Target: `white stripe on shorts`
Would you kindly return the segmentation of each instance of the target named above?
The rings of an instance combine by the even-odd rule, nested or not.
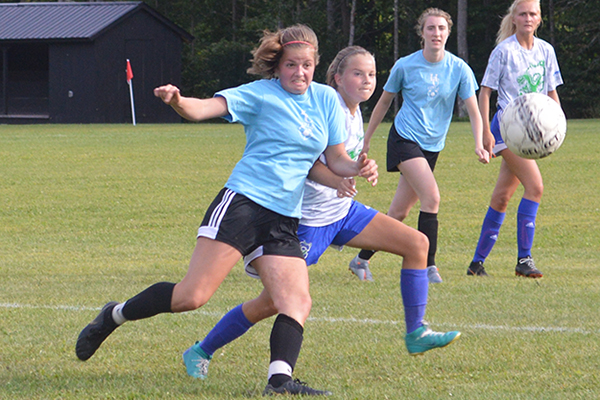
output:
[[[226,213],[226,212],[236,193],[229,189],[226,190],[221,201],[213,211],[209,220],[208,225],[199,227],[197,237],[203,236],[211,239],[215,239],[217,235],[219,227]]]
[[[262,256],[263,256],[263,246],[261,245],[251,253],[243,258],[244,261],[245,271],[248,276],[255,279],[260,279],[259,275],[255,268],[251,265],[252,261]]]

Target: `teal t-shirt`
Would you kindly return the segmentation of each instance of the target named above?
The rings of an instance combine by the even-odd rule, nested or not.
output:
[[[472,70],[462,59],[446,51],[443,59],[436,63],[427,62],[421,50],[397,60],[384,87],[387,92],[396,93],[401,92],[403,101],[402,106],[395,118],[394,123],[396,130],[401,137],[416,142],[424,151],[439,152],[444,148],[445,140],[451,120],[457,94],[463,100],[474,96],[478,86]]]
[[[327,146],[343,143],[346,138],[344,115],[334,89],[328,86],[313,82],[305,93],[301,95],[292,94],[283,89],[278,79],[265,79],[218,92],[215,96],[226,98],[229,114],[225,117],[228,121],[241,123],[245,127],[246,144],[242,158],[236,165],[225,186],[230,189],[245,196],[264,207],[280,214],[296,218],[301,218],[301,202],[306,178],[311,167]]]

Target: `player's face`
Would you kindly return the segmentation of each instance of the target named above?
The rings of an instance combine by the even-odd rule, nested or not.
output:
[[[279,62],[276,72],[279,77],[282,87],[287,91],[294,94],[302,94],[306,92],[313,78],[315,67],[315,53],[313,48],[309,46],[301,46],[303,47],[285,48],[283,55]]]
[[[422,32],[425,49],[437,50],[441,50],[445,49],[445,45],[449,35],[448,23],[445,18],[437,16],[429,16],[425,21]]]
[[[335,77],[338,89],[347,106],[351,109],[360,103],[369,99],[372,95],[375,89],[376,83],[376,69],[375,62],[372,56],[368,54],[357,54],[351,57],[342,75],[336,74]]]
[[[513,23],[515,25],[517,34],[522,35],[533,35],[541,22],[540,10],[537,3],[532,1],[526,1],[517,5],[514,12]]]

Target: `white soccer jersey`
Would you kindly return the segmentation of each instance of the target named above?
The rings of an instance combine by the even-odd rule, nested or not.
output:
[[[347,214],[351,204],[352,198],[341,198],[337,197],[337,190],[328,187],[307,179],[305,185],[305,189],[302,202],[302,216],[300,224],[314,227],[325,226],[344,218]],[[364,128],[362,116],[360,108],[357,109],[356,115],[352,115],[345,103],[342,97],[338,93],[338,97],[345,116],[345,126],[348,136],[345,142],[345,148],[350,158],[356,161],[363,147],[364,141]],[[323,154],[319,159],[325,164],[327,163]]]
[[[544,40],[534,37],[533,47],[529,50],[522,47],[517,40],[516,35],[512,35],[497,45],[491,53],[481,85],[498,91],[498,109],[504,109],[510,101],[519,96],[528,93],[540,93],[545,94],[556,89],[563,82],[554,48]]]

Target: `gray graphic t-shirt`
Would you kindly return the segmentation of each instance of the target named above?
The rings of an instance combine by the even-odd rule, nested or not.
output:
[[[481,86],[485,86],[498,91],[498,107],[503,110],[511,100],[526,93],[540,93],[547,94],[563,83],[554,48],[547,42],[536,37],[532,49],[528,50],[523,48],[517,40],[514,34],[495,47],[490,56],[489,60]]]

